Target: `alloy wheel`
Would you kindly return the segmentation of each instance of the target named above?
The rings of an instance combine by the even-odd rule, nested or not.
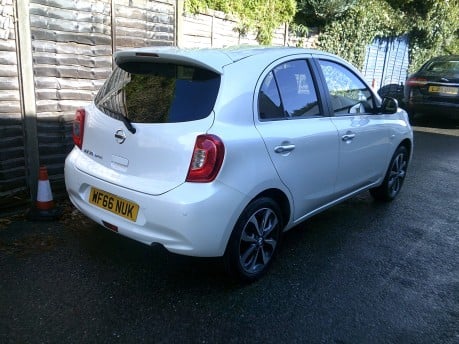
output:
[[[279,220],[275,212],[269,208],[261,208],[252,214],[244,226],[241,234],[239,246],[239,258],[241,266],[247,274],[256,274],[263,270],[272,258],[278,243],[279,233]]]
[[[400,152],[393,161],[390,173],[388,182],[389,192],[392,198],[400,191],[404,179],[406,175],[407,165],[407,160],[405,154],[402,152]]]

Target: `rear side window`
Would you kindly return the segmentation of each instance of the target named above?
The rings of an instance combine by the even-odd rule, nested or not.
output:
[[[281,102],[277,84],[272,71],[271,71],[264,80],[260,90],[259,97],[258,95],[259,115],[260,119],[268,120],[277,119],[281,119],[285,117]]]
[[[110,116],[116,118],[120,116],[125,116],[135,123],[173,123],[197,120],[207,117],[213,109],[220,86],[220,75],[204,69],[180,65],[161,63],[129,62],[116,67],[95,98],[95,104],[98,109]]]
[[[304,60],[294,60],[280,65],[274,68],[265,78],[262,83],[258,97],[259,115],[260,119],[265,120],[282,119],[299,118],[321,116],[321,112],[319,107],[317,94],[315,89],[314,84],[307,62]]]

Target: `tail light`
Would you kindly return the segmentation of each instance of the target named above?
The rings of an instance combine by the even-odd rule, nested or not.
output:
[[[411,87],[416,86],[422,86],[426,85],[428,81],[425,78],[411,77],[406,82],[407,85]]]
[[[216,177],[221,167],[224,157],[225,152],[223,143],[220,138],[214,135],[199,135],[196,140],[194,149],[191,161],[186,180],[188,182],[197,182],[204,183],[213,181]]]
[[[81,149],[82,148],[84,131],[85,114],[85,110],[81,108],[76,110],[76,112],[73,124],[73,131],[72,133],[74,144]]]

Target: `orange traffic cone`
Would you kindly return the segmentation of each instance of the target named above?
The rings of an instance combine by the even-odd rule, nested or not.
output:
[[[48,177],[47,169],[45,166],[41,166],[39,172],[39,176],[37,194],[37,199],[34,207],[29,211],[28,216],[28,220],[54,220],[60,217],[60,212],[54,205],[53,197],[50,184]]]

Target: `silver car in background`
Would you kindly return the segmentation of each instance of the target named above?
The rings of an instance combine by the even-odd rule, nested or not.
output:
[[[355,68],[336,56],[315,50],[292,48],[264,48],[189,50],[153,47],[118,52],[115,56],[116,67],[90,106],[76,111],[73,132],[75,147],[66,159],[65,170],[66,185],[71,201],[81,212],[108,229],[148,245],[161,244],[169,251],[185,255],[222,257],[229,272],[242,280],[254,281],[265,273],[275,256],[283,233],[308,218],[367,189],[376,200],[391,201],[400,193],[413,149],[413,136],[406,112],[399,108],[396,100],[388,98],[382,100],[366,83]]]

